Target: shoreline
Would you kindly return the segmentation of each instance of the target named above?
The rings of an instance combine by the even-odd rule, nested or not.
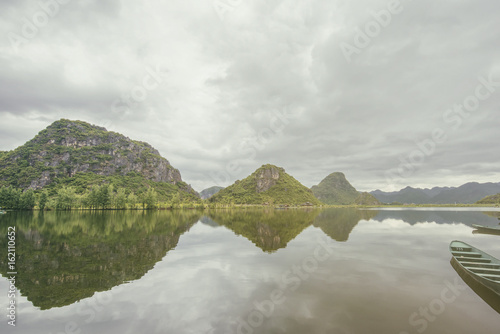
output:
[[[230,209],[247,209],[251,208],[274,209],[280,210],[295,209],[315,209],[338,208],[378,209],[419,208],[481,208],[486,210],[491,209],[498,209],[492,211],[500,211],[500,206],[492,204],[488,205],[482,204],[417,204],[395,205],[322,205],[318,206],[308,205],[288,205],[284,204],[278,205],[246,204],[230,204],[226,205],[220,204],[216,205],[212,204],[196,204],[192,205],[186,204],[181,207],[172,207],[142,208],[108,208],[102,209],[76,208],[68,210],[47,209],[43,210],[36,208],[29,210],[6,209],[4,213],[13,212],[46,212],[55,211],[59,212],[76,211],[157,211],[192,210]]]

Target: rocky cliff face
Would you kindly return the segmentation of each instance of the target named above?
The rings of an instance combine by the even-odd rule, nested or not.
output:
[[[280,171],[284,173],[286,171],[282,168],[271,166],[268,168],[258,170],[255,176],[256,180],[256,192],[259,193],[264,192],[268,190],[276,184],[280,177]]]
[[[126,175],[130,173],[137,173],[152,181],[175,184],[182,181],[180,173],[177,169],[173,168],[167,160],[160,156],[159,152],[147,143],[132,140],[120,134],[108,131],[104,128],[79,121],[72,121],[63,119],[52,124],[23,146],[0,156],[0,181],[23,188],[40,189],[49,184],[59,177],[72,177],[79,173],[92,173],[105,176],[116,175]]]

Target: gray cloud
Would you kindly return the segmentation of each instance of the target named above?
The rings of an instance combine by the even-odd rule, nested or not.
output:
[[[42,9],[37,1],[2,1],[0,10],[8,14],[0,24],[4,33],[0,48],[0,115],[5,122],[0,126],[1,149],[8,150],[22,144],[47,125],[61,117],[85,120],[151,143],[181,172],[185,180],[199,190],[219,182],[227,185],[269,162],[282,166],[305,185],[312,186],[333,171],[343,171],[358,190],[395,189],[407,186],[459,185],[469,181],[498,181],[500,174],[496,147],[500,92],[496,91],[466,118],[453,122],[444,118],[446,111],[475,93],[479,77],[487,78],[492,72],[500,82],[500,63],[497,59],[500,26],[496,17],[500,5],[492,0],[475,3],[468,1],[401,1],[401,12],[392,15],[389,23],[348,61],[341,48],[344,42],[354,46],[357,34],[376,22],[373,15],[389,8],[387,1],[265,1],[243,2],[226,12],[222,21],[210,2],[182,1],[137,3],[130,1],[88,1],[61,3],[57,12],[29,38],[23,35],[23,23],[35,24],[34,18]],[[447,135],[411,174],[401,178],[388,180],[386,175],[419,148],[418,143],[432,139],[432,130],[440,128]],[[151,68],[161,68],[162,82],[131,108],[113,109],[113,102],[133,94]],[[24,38],[16,50],[12,43],[13,33]],[[287,113],[293,116],[280,121],[277,115]],[[236,165],[236,172],[227,172],[228,164]],[[225,174],[224,179],[211,176]]]

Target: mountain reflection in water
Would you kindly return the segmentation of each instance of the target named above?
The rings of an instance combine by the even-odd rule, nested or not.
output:
[[[323,210],[319,209],[259,210],[252,209],[248,210],[236,210],[214,211],[209,213],[210,220],[231,230],[238,235],[242,235],[253,243],[265,252],[271,253],[283,248],[306,228],[312,225],[319,228],[327,235],[331,238],[338,241],[347,241],[350,233],[361,219],[369,220],[377,215],[377,211],[364,211],[353,208],[330,208]]]
[[[69,305],[84,298],[92,296],[95,292],[108,290],[124,282],[139,279],[164,257],[167,252],[176,246],[180,235],[187,231],[202,215],[194,211],[178,211],[174,212],[158,211],[131,212],[117,211],[106,212],[98,211],[81,213],[61,212],[30,213],[20,212],[10,212],[9,218],[15,220],[17,231],[17,266],[18,274],[16,284],[22,295],[42,310]],[[2,253],[0,260],[0,272],[6,277],[7,257]],[[7,239],[0,238],[0,248],[3,253],[7,249]],[[6,234],[7,225],[1,225],[0,233]]]
[[[340,241],[346,241],[350,233],[359,220],[370,217],[356,209],[298,210],[228,210],[212,211],[205,217],[198,211],[104,211],[75,213],[71,212],[51,212],[39,213],[11,212],[8,217],[16,222],[18,243],[17,260],[19,274],[16,285],[23,295],[37,307],[43,310],[68,305],[91,296],[96,292],[108,290],[125,282],[139,279],[146,273],[172,249],[177,245],[180,236],[187,231],[200,219],[213,226],[224,226],[249,240],[265,252],[271,253],[283,248],[306,228],[312,225],[320,228],[333,239]],[[0,259],[0,273],[6,276],[6,255]],[[7,249],[6,239],[0,239],[0,246],[3,251]],[[369,215],[373,216],[376,212],[371,211]]]

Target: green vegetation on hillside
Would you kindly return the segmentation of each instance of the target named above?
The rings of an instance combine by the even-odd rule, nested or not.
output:
[[[304,186],[294,178],[286,173],[283,169],[272,165],[264,165],[249,176],[241,181],[237,181],[232,185],[220,191],[209,199],[210,202],[230,205],[231,204],[240,204],[273,205],[281,204],[296,205],[301,205],[308,202],[313,205],[323,205],[312,193],[308,188]],[[268,184],[268,188],[259,192],[259,183]],[[267,174],[270,170],[276,178],[268,177]]]
[[[72,177],[65,177],[56,179],[53,183],[44,188],[48,191],[49,195],[54,195],[62,187],[70,187],[74,188],[77,194],[83,194],[91,188],[97,185],[108,184],[116,189],[123,189],[127,195],[134,193],[139,196],[145,194],[150,188],[154,188],[158,195],[158,201],[163,202],[177,200],[181,202],[201,202],[199,198],[192,192],[188,192],[188,185],[182,181],[175,184],[164,182],[155,182],[147,179],[137,172],[129,172],[126,176],[118,175],[106,176],[98,175],[91,173],[79,173]]]
[[[482,199],[475,203],[477,204],[496,205],[500,205],[500,192],[499,194],[491,195],[486,197]]]
[[[318,199],[327,204],[334,205],[349,205],[354,204],[360,193],[346,180],[344,173],[336,172],[329,175],[321,181],[318,185],[311,187],[312,192]]]
[[[30,210],[34,208],[36,204],[36,200],[35,195],[33,190],[28,190],[22,193],[22,190],[14,188],[10,186],[8,187],[0,187],[0,208],[8,209],[25,210]]]
[[[23,191],[10,186],[0,188],[0,207],[5,209],[22,210],[30,210],[36,207],[41,210],[47,209],[51,210],[94,209],[151,209],[160,207],[165,208],[196,207],[202,205],[201,201],[192,194],[184,192],[175,192],[175,186],[165,183],[145,182],[146,187],[130,187],[137,184],[123,177],[113,177],[119,180],[116,184],[126,184],[126,188],[116,187],[112,183],[94,182],[87,187],[77,186],[71,182],[67,184],[51,185],[50,189],[36,192],[30,189]],[[161,188],[159,192],[154,187],[155,183]],[[174,189],[164,189],[167,184]],[[135,188],[138,192],[130,191]]]
[[[34,180],[41,179],[44,175],[51,179],[71,175],[72,171],[82,165],[88,165],[90,169],[96,169],[112,158],[109,153],[113,151],[114,144],[128,145],[127,138],[121,135],[81,121],[73,121],[61,119],[40,132],[31,140],[19,147],[0,156],[0,185],[11,185],[17,188],[26,189]],[[89,141],[89,145],[79,147],[78,142]],[[152,155],[151,149],[148,148],[144,153]],[[143,147],[144,143],[131,141]]]

